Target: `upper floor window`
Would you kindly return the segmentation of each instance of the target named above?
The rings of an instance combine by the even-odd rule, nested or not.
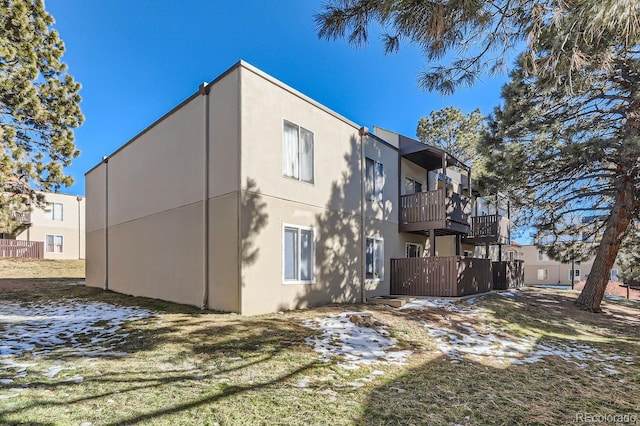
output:
[[[538,261],[545,261],[549,260],[548,256],[545,254],[543,250],[538,250]]]
[[[384,174],[383,164],[369,158],[366,158],[365,163],[365,199],[368,201],[382,202],[383,198]]]
[[[284,120],[283,149],[283,175],[310,183],[314,183],[314,134],[310,131]]]
[[[45,219],[63,221],[63,203],[47,203],[45,210]]]

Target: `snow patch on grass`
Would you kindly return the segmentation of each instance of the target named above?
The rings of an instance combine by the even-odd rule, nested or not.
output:
[[[37,354],[47,354],[61,348],[69,348],[82,349],[87,351],[104,349],[105,345],[113,347],[124,340],[128,335],[119,333],[124,323],[144,318],[150,316],[152,312],[142,309],[116,306],[100,302],[83,302],[75,301],[62,303],[38,304],[20,304],[3,301],[0,305],[0,329],[2,333],[0,340],[0,356],[19,355],[37,350]]]
[[[474,306],[471,310],[477,310],[476,315],[467,313],[467,316],[477,321],[478,328],[472,327],[470,323],[451,323],[451,327],[446,327],[436,324],[423,321],[423,324],[439,351],[450,357],[452,362],[459,362],[468,357],[478,360],[484,358],[499,364],[530,364],[543,361],[548,357],[557,357],[583,368],[591,367],[588,362],[597,362],[600,370],[609,375],[617,374],[617,370],[607,363],[615,361],[631,361],[630,357],[605,353],[588,345],[575,342],[568,344],[554,340],[547,340],[540,342],[532,337],[517,337],[503,333],[490,324],[486,323],[486,316]]]
[[[75,356],[94,357],[98,356],[121,357],[128,353],[115,350],[125,342],[129,335],[121,332],[125,322],[137,320],[151,316],[152,312],[140,308],[122,307],[100,302],[89,302],[73,301],[47,304],[29,303],[19,304],[0,300],[0,370],[13,370],[14,378],[27,377],[27,369],[38,365],[33,363],[21,363],[14,361],[15,357],[27,354],[35,356],[44,355],[53,355],[61,357]],[[66,368],[56,364],[43,373],[45,377],[52,378]],[[77,383],[85,380],[77,375],[69,380]]]
[[[350,321],[351,313],[344,313],[339,315],[304,321],[303,326],[322,331],[322,335],[306,339],[307,343],[313,346],[315,351],[321,355],[321,362],[328,362],[333,358],[339,356],[344,360],[338,364],[344,369],[357,369],[360,364],[370,365],[375,363],[400,365],[406,363],[407,358],[413,353],[409,350],[398,351],[393,349],[397,346],[397,340],[390,336],[389,332],[382,327],[362,327]]]

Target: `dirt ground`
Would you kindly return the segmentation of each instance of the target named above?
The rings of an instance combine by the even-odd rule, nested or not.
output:
[[[64,285],[83,284],[84,280],[73,278],[58,278],[60,279],[52,278],[0,278],[0,293],[11,292],[45,290],[57,286]]]

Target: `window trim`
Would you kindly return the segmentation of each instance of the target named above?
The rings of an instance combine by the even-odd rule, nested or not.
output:
[[[45,214],[45,219],[52,221],[64,221],[64,203],[54,202],[47,202],[44,210]],[[56,217],[55,213],[56,207],[55,209],[56,204],[60,206],[60,218]]]
[[[316,233],[314,227],[283,223],[282,228],[281,264],[282,268],[281,273],[282,284],[285,285],[314,284],[316,281],[316,264],[315,266],[316,258]],[[298,264],[297,279],[286,279],[285,276],[286,263],[285,250],[285,237],[287,228],[292,229],[296,229],[298,237],[297,242],[297,248],[298,258],[296,259]],[[311,280],[299,280],[301,267],[301,231],[311,231],[312,236],[311,255],[310,253],[311,261]]]
[[[366,236],[365,241],[365,281],[377,281],[384,281],[385,277],[385,271],[384,244],[384,238],[376,236]],[[372,254],[373,265],[373,273],[375,276],[376,257],[375,248],[379,245],[382,250],[382,263],[381,273],[379,277],[368,277],[367,268],[367,262],[366,249],[368,240],[374,241],[374,250]]]
[[[384,194],[383,190],[385,181],[384,164],[380,162],[375,159],[369,157],[365,157],[365,165],[364,176],[365,192],[364,197],[366,202],[382,203],[384,200]],[[367,194],[367,181],[369,178],[367,171],[367,164],[369,161],[373,163],[373,174],[371,184],[371,188],[372,190],[371,195]],[[377,174],[378,166],[380,166],[382,174],[382,186],[379,190],[379,195],[377,188]]]
[[[282,135],[282,162],[283,166],[282,175],[283,177],[312,185],[315,185],[315,133],[310,130],[283,118]],[[284,169],[285,154],[285,127],[288,125],[297,128],[298,156],[297,160],[298,164],[298,176],[287,175]],[[311,162],[311,174],[312,176],[310,181],[301,178],[301,160],[302,156],[301,143],[301,129],[311,134],[312,139]]]
[[[416,257],[423,257],[424,251],[424,249],[423,244],[419,243],[407,242],[405,244],[405,257],[408,258],[409,258],[408,253],[409,255],[409,246],[413,245],[418,247],[419,256]]]
[[[64,253],[64,236],[59,234],[45,234],[45,252],[48,253]],[[56,250],[56,245],[57,247],[56,241],[57,237],[61,239],[61,250],[59,251]],[[47,241],[49,237],[53,237],[53,250],[49,250],[49,245],[48,241]]]

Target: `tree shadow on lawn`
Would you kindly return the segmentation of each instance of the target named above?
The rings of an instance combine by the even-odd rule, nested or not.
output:
[[[69,407],[86,408],[87,402],[94,405],[115,394],[132,399],[146,398],[150,394],[165,389],[194,389],[182,398],[170,398],[163,403],[143,405],[131,411],[137,414],[115,420],[113,424],[135,423],[215,402],[233,395],[274,385],[290,380],[297,375],[318,366],[316,356],[305,342],[305,338],[314,335],[314,331],[298,324],[298,320],[289,321],[279,318],[242,318],[235,315],[206,314],[194,315],[168,314],[161,318],[163,325],[157,328],[152,321],[144,332],[144,343],[135,349],[139,352],[122,359],[100,360],[100,374],[83,374],[83,383],[74,383],[68,380],[49,381],[45,380],[31,381],[27,378],[10,385],[0,385],[0,389],[24,385],[28,389],[45,389],[53,393],[10,408],[0,409],[0,421],[9,421],[8,415],[28,415],[33,410],[52,409]],[[53,355],[40,358],[55,363],[60,359]],[[82,357],[67,357],[64,361],[80,361]],[[298,355],[292,357],[290,349],[299,347]],[[136,327],[139,321],[129,327],[127,332]],[[246,377],[258,377],[248,381]]]
[[[556,335],[576,338],[594,336],[604,339],[619,338],[626,341],[634,340],[636,345],[640,344],[640,309],[621,305],[614,302],[607,302],[603,303],[604,313],[596,314],[580,310],[574,304],[577,294],[533,288],[529,288],[516,292],[515,298],[497,303],[495,298],[487,300],[483,307],[490,310],[494,318],[505,324],[512,324],[537,331],[544,335]]]
[[[577,413],[606,414],[637,413],[638,407],[635,392],[638,384],[632,380],[620,381],[620,376],[595,378],[577,365],[557,359],[526,365],[511,365],[505,368],[498,368],[475,361],[467,360],[456,362],[444,356],[411,369],[389,382],[371,392],[362,415],[356,425],[422,424],[436,425],[521,424],[569,424],[575,422]]]

